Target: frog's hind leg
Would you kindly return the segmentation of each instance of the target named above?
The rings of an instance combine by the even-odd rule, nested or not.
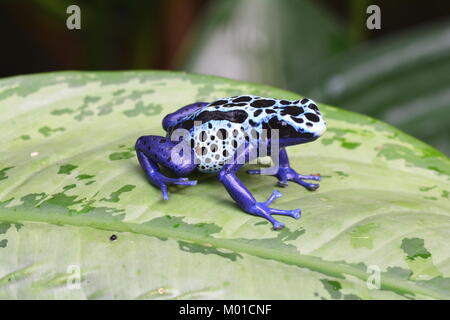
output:
[[[168,131],[169,128],[172,128],[176,126],[179,122],[181,120],[187,116],[191,114],[197,110],[209,104],[210,103],[204,102],[199,102],[188,105],[187,105],[181,108],[176,111],[165,116],[162,122],[162,125],[165,131]]]
[[[288,185],[288,181],[292,181],[297,183],[309,190],[312,191],[316,190],[319,186],[319,184],[309,183],[303,180],[311,180],[320,181],[321,178],[320,175],[302,175],[298,173],[290,167],[288,156],[285,148],[280,148],[279,155],[279,166],[276,174],[274,175],[279,179],[278,184],[279,186],[284,187]],[[261,170],[257,169],[255,170],[247,170],[247,174],[260,174]]]
[[[259,216],[264,218],[271,222],[275,231],[283,228],[284,224],[273,218],[272,215],[284,215],[292,217],[296,219],[300,218],[300,209],[290,210],[285,210],[270,208],[269,205],[277,198],[281,197],[281,193],[275,190],[268,199],[266,202],[257,202],[250,192],[241,181],[237,178],[236,174],[237,170],[244,164],[242,157],[238,157],[230,164],[226,164],[219,173],[218,178],[224,185],[230,195],[235,201],[244,211],[253,215]],[[245,155],[243,155],[243,156],[245,160]]]
[[[184,141],[176,142],[160,136],[141,136],[136,143],[135,148],[139,162],[146,174],[150,182],[155,186],[161,189],[164,200],[168,200],[168,192],[167,185],[171,184],[184,185],[195,185],[197,181],[191,181],[183,177],[193,171],[197,167],[193,160],[192,154],[183,155],[183,150],[190,150],[189,146],[184,146],[179,144],[188,143]],[[173,172],[178,178],[170,178],[165,176],[160,172],[158,164],[167,168]],[[177,145],[176,153],[171,153]],[[175,155],[177,159],[172,159]]]

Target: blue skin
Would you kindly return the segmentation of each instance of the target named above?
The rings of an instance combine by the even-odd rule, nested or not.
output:
[[[326,125],[315,103],[309,99],[291,101],[245,95],[221,99],[211,103],[201,102],[188,105],[165,117],[162,124],[168,136],[143,136],[138,139],[135,146],[138,159],[151,184],[161,189],[164,200],[168,200],[168,185],[195,185],[198,181],[191,181],[184,177],[196,170],[207,173],[216,173],[230,195],[243,211],[270,220],[275,230],[284,228],[284,224],[274,219],[271,215],[284,215],[299,219],[301,209],[283,210],[268,207],[274,200],[282,196],[276,189],[265,202],[257,202],[251,193],[237,177],[236,173],[243,165],[257,158],[260,154],[258,147],[266,147],[267,155],[274,156],[270,151],[276,135],[272,130],[276,128],[278,135],[278,167],[273,175],[277,177],[279,186],[286,187],[289,181],[293,181],[312,191],[320,186],[303,180],[320,180],[320,175],[301,175],[291,168],[285,147],[314,141],[326,131]],[[173,172],[177,178],[166,177],[160,171],[159,165],[167,168]],[[178,129],[183,129],[184,137],[173,138]],[[261,174],[261,170],[247,170],[248,174]],[[266,139],[260,138],[264,131],[269,132]]]

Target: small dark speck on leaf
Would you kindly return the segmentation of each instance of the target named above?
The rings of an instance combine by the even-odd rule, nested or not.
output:
[[[112,236],[111,234],[110,240],[112,241],[116,241],[117,239],[117,235],[113,234]]]

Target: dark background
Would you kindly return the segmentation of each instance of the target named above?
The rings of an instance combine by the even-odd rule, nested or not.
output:
[[[448,128],[450,105],[450,46],[450,1],[434,0],[392,0],[378,1],[356,0],[162,0],[136,1],[102,0],[67,1],[63,0],[45,0],[11,1],[0,1],[0,34],[2,41],[0,53],[0,77],[60,70],[100,70],[171,69],[219,75],[282,87],[320,101],[380,118],[450,154],[450,132]],[[366,9],[372,3],[381,7],[382,30],[367,30],[366,25]],[[80,5],[82,30],[67,30],[66,25],[66,7],[72,4]],[[227,64],[225,59],[223,69],[210,52],[225,52],[225,57],[233,55],[232,64]],[[344,85],[335,77],[349,72],[358,75],[352,84]],[[244,35],[261,46],[258,50],[246,46]],[[416,106],[421,101],[429,101],[423,107],[430,111],[425,112]],[[390,65],[400,54],[406,57]],[[246,65],[246,70],[239,69],[239,65]],[[357,72],[368,66],[362,75]],[[433,44],[441,46],[433,50]]]
[[[186,38],[191,36],[193,26],[201,21],[210,6],[217,2],[213,0],[152,0],[146,1],[100,0],[69,1],[53,0],[48,1],[32,0],[27,1],[8,0],[0,2],[0,33],[3,45],[0,54],[1,60],[0,77],[32,73],[71,69],[82,70],[174,69],[180,66],[177,57],[181,50],[190,50]],[[331,11],[348,30],[353,38],[353,45],[368,40],[385,37],[392,33],[428,22],[450,17],[450,1],[436,0],[396,0],[382,1],[312,0],[325,10]],[[368,32],[365,27],[365,9],[368,4],[378,4],[382,9],[382,29]],[[65,27],[67,18],[66,9],[69,4],[78,4],[82,12],[82,30],[69,30]]]

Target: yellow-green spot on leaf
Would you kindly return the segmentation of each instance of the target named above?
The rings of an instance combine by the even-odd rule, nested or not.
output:
[[[78,167],[78,166],[70,164],[68,164],[60,166],[59,171],[58,170],[57,174],[64,174],[68,175],[71,174],[72,171]]]
[[[409,146],[405,146],[397,144],[389,143],[385,143],[377,154],[378,157],[382,157],[388,160],[392,160],[401,159],[405,160],[409,166],[415,166],[429,169],[438,172],[438,173],[450,175],[450,168],[443,166],[443,162],[438,159],[442,156],[438,151],[434,150],[430,151],[429,148],[413,149]]]
[[[44,126],[38,129],[39,134],[40,132],[43,136],[47,137],[51,135],[53,133],[65,131],[65,129],[64,127],[60,127],[56,128],[53,129],[47,126]]]
[[[344,177],[348,177],[349,175],[349,174],[342,171],[336,171],[334,172],[338,174],[338,176]]]
[[[109,159],[112,161],[121,160],[125,160],[131,158],[135,156],[135,153],[131,147],[129,150],[130,151],[115,152],[109,155]]]
[[[94,175],[81,174],[75,177],[77,178],[75,179],[80,180],[90,179],[96,176]]]
[[[0,181],[8,178],[7,173],[7,171],[15,167],[13,166],[9,166],[11,167],[6,167],[0,170]]]
[[[76,187],[76,184],[70,184],[72,185],[67,185],[63,187],[63,190],[67,191],[68,190],[72,189]]]
[[[1,240],[0,241],[0,248],[5,248],[7,245],[8,241],[7,239],[3,239]]]
[[[320,279],[324,287],[328,292],[333,299],[340,299],[342,295],[340,292],[340,291],[342,288],[341,284],[338,281],[334,281],[326,279]]]
[[[186,242],[184,241],[178,241],[180,250],[191,253],[200,253],[206,255],[210,254],[214,254],[232,261],[236,261],[236,259],[241,258],[243,257],[239,253],[231,252],[223,252],[223,251],[213,247],[207,246],[203,246]]]
[[[10,227],[12,225],[9,223],[0,223],[0,234],[5,234]]]
[[[411,270],[410,279],[415,280],[428,280],[441,275],[441,273],[434,265],[432,261],[432,256],[430,252],[425,248],[424,244],[424,240],[419,238],[403,238],[401,246],[402,250],[405,252],[406,256],[405,260]]]
[[[25,140],[29,140],[32,138],[28,135],[22,135],[21,134],[20,139],[27,141]]]
[[[141,115],[149,116],[153,116],[158,114],[160,113],[162,109],[161,105],[151,104],[146,105],[141,101],[137,103],[136,103],[135,107],[132,109],[127,110],[123,112],[127,117],[135,117]]]
[[[449,191],[445,190],[443,190],[441,196],[443,198],[444,198],[448,199],[449,197]]]
[[[438,186],[436,185],[429,187],[423,186],[419,188],[420,191],[425,192],[429,191],[436,188]]]
[[[115,191],[111,193],[109,198],[105,198],[101,199],[102,201],[111,202],[119,202],[120,198],[119,198],[122,193],[128,192],[132,191],[135,187],[135,185],[130,185],[128,184]]]
[[[356,133],[359,131],[355,130],[351,130],[349,129],[347,130],[335,128],[331,128],[327,131],[334,134],[335,135],[329,138],[324,138],[321,140],[324,145],[329,145],[333,143],[335,141],[339,141],[341,146],[342,147],[348,149],[354,149],[360,146],[362,144],[358,142],[356,142],[348,141],[344,136],[349,133]]]
[[[70,114],[74,112],[72,109],[68,108],[63,108],[65,109],[57,109],[50,112],[53,115],[59,115]]]
[[[379,225],[375,223],[367,223],[369,224],[360,225],[356,227],[350,231],[350,242],[352,247],[355,248],[359,248],[364,247],[370,249],[374,248],[373,247],[373,239],[374,235],[373,232],[377,227],[378,229]]]

